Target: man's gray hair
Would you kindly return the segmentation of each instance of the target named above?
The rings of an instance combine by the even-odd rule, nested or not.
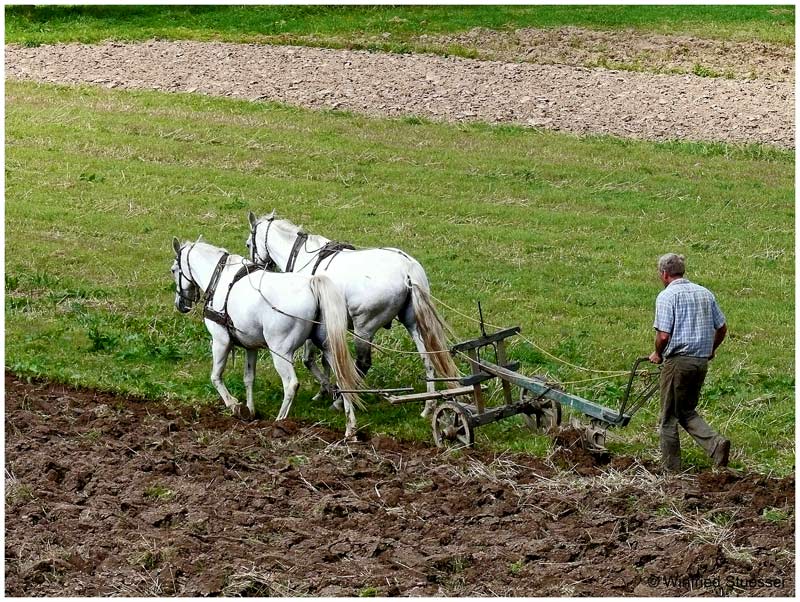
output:
[[[658,268],[659,272],[664,272],[671,276],[683,276],[685,272],[685,256],[673,253],[669,253],[660,257],[658,261]]]

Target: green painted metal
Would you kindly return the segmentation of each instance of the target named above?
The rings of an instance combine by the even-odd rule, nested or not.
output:
[[[485,372],[512,383],[531,392],[538,397],[550,399],[575,409],[595,419],[613,426],[626,426],[632,417],[627,414],[620,414],[619,412],[600,405],[573,394],[569,394],[554,388],[540,379],[525,376],[518,373],[482,359],[477,362],[480,369]]]

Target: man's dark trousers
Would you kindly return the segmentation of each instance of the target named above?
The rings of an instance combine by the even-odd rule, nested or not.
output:
[[[680,446],[678,430],[679,423],[706,452],[712,458],[719,443],[723,440],[705,421],[696,411],[699,395],[707,373],[708,359],[676,355],[664,360],[660,375],[661,402],[660,439],[663,463],[665,468],[672,471],[680,471]]]

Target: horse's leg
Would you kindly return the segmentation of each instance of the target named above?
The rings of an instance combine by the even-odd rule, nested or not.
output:
[[[327,394],[331,394],[330,371],[329,367],[323,357],[323,366],[326,370],[325,372],[319,367],[315,360],[317,355],[317,348],[310,338],[306,342],[304,348],[303,362],[306,367],[313,375],[320,385],[320,390],[312,399],[316,401],[321,399]]]
[[[271,352],[274,366],[282,381],[284,393],[284,397],[283,402],[276,420],[282,420],[286,418],[291,407],[293,399],[299,387],[299,383],[292,362],[284,358],[284,356],[274,351]],[[291,351],[287,355],[291,356]]]
[[[371,332],[367,331],[355,331],[355,335],[356,362],[356,366],[360,374],[365,377],[371,366],[372,362],[372,347],[371,342],[375,334],[375,329]]]
[[[331,382],[332,370],[331,366],[327,358],[324,353],[321,356],[321,366],[327,382],[328,383],[329,391],[331,398],[333,397],[333,386]]]
[[[212,337],[212,360],[211,381],[217,390],[226,406],[232,410],[237,417],[242,417],[242,406],[235,397],[231,395],[224,382],[222,377],[227,361],[228,356],[233,346],[229,337],[222,338]]]
[[[356,441],[356,431],[357,425],[353,405],[350,401],[348,396],[344,396],[344,408],[347,419],[345,435],[345,439],[347,440]]]
[[[255,378],[255,373],[257,357],[257,349],[246,349],[246,357],[244,377],[244,383],[246,388],[247,398],[247,407],[250,413],[251,417],[255,417],[253,393],[253,385]]]
[[[410,301],[400,314],[399,318],[409,333],[422,359],[426,374],[427,380],[426,386],[429,393],[435,391],[435,382],[432,380],[436,375],[434,367],[426,348],[414,316],[413,307]],[[436,400],[429,400],[425,402],[425,407],[421,414],[423,418],[428,417],[436,406]]]
[[[341,410],[343,405],[346,418],[346,426],[345,439],[355,441],[356,437],[355,435],[357,424],[353,404],[350,402],[348,394],[340,394],[335,399],[333,407],[338,410]],[[333,360],[329,349],[323,348],[323,363],[329,367],[332,365]]]

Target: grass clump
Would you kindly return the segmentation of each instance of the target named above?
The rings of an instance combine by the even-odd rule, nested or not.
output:
[[[309,463],[309,458],[304,455],[296,455],[288,457],[288,461],[289,465],[296,468],[303,466]]]
[[[175,496],[175,492],[172,490],[160,484],[157,484],[146,487],[143,494],[146,499],[158,501],[163,501],[171,499]]]
[[[6,483],[5,497],[5,501],[7,508],[13,508],[36,498],[32,487],[24,483],[16,482]]]
[[[509,567],[509,572],[513,575],[519,575],[523,570],[526,563],[526,558],[521,558],[515,562],[511,563]]]
[[[766,521],[776,523],[782,523],[788,520],[790,516],[790,514],[787,510],[773,507],[763,509],[762,516]]]

